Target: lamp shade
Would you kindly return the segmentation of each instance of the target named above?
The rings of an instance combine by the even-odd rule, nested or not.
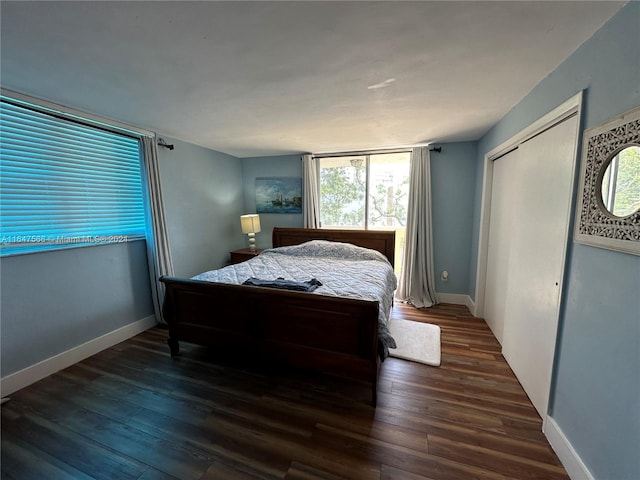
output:
[[[259,215],[257,214],[250,214],[246,215],[241,215],[241,224],[242,232],[246,234],[253,233],[259,233],[261,230]]]

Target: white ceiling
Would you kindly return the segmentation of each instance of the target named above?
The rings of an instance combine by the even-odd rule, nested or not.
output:
[[[4,87],[241,157],[308,152],[340,151],[433,142],[476,140],[620,9],[624,2],[569,1],[505,2],[334,2],[197,2],[177,1],[155,2],[1,2],[1,82]]]

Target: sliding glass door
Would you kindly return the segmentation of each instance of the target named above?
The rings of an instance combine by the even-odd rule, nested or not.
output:
[[[320,217],[322,228],[351,228],[396,231],[396,272],[401,266],[405,235],[410,169],[410,151],[389,153],[366,153],[358,155],[318,157],[319,167]]]

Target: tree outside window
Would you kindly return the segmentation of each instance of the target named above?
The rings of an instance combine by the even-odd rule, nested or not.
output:
[[[396,252],[395,265],[398,272],[402,261],[406,224],[409,184],[410,152],[367,154],[352,156],[336,156],[319,158],[320,216],[322,228],[350,228],[388,230],[396,230]]]
[[[603,177],[602,184],[602,197],[604,205],[613,215],[620,217],[625,217],[634,213],[640,209],[640,146],[632,146],[624,149],[612,159]]]

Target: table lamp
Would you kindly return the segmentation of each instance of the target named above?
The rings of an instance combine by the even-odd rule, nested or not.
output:
[[[255,251],[255,233],[259,233],[261,230],[259,215],[257,214],[248,214],[241,216],[241,224],[242,232],[248,235],[249,241],[249,248],[251,251]]]

